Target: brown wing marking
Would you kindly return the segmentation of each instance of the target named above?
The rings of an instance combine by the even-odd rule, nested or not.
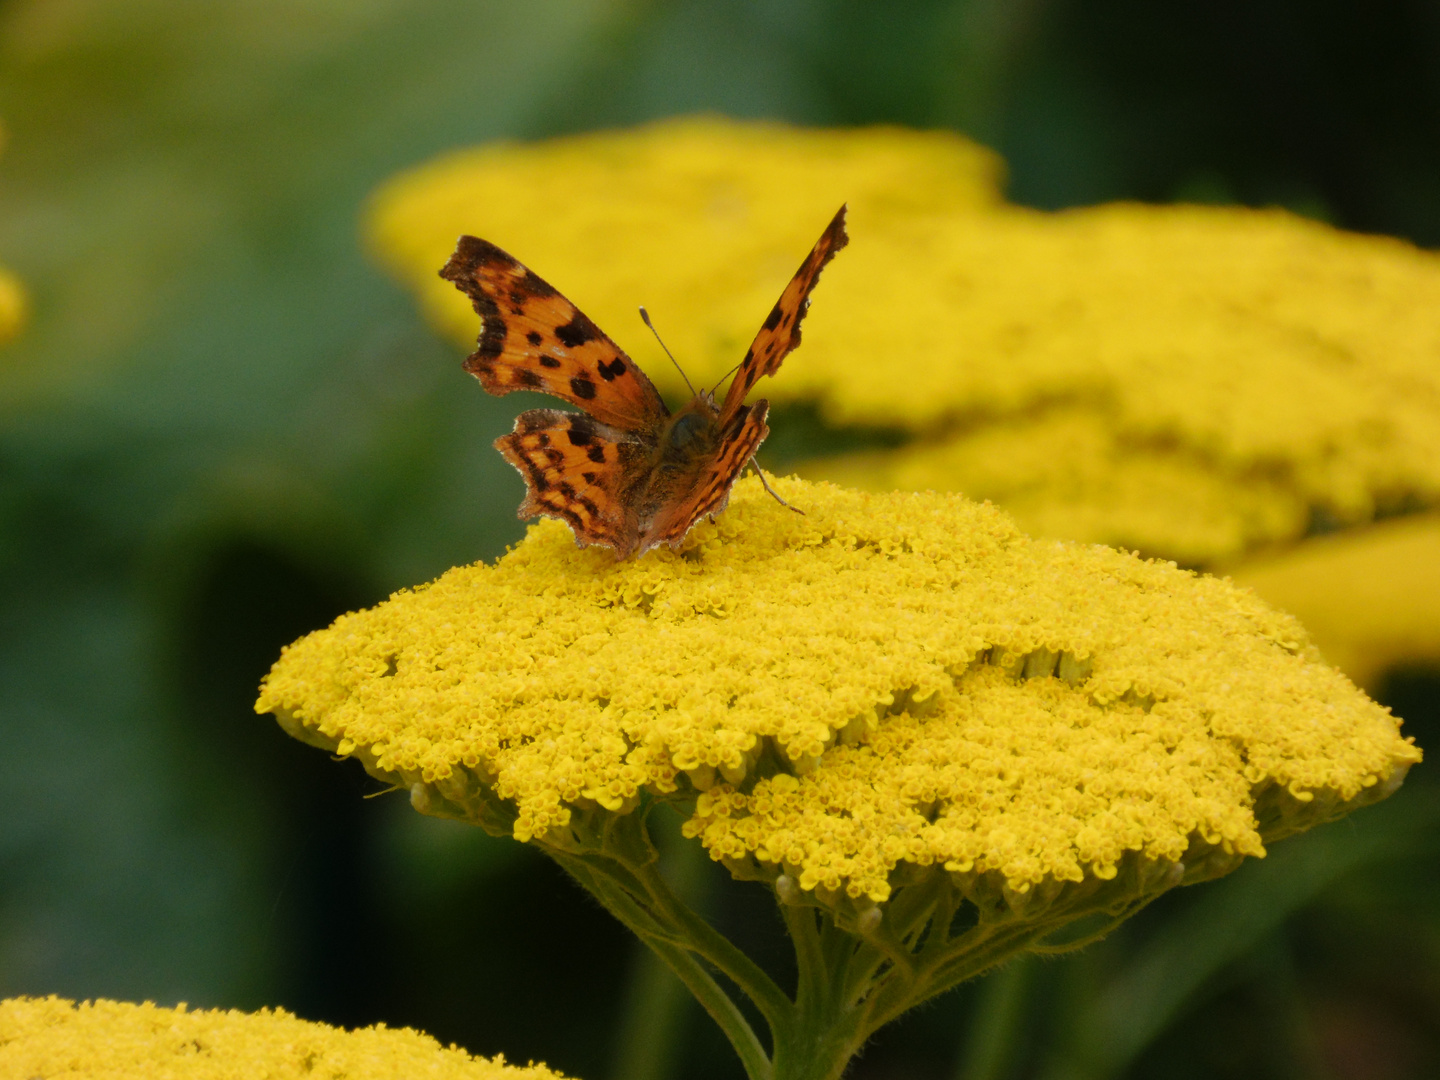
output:
[[[760,377],[775,374],[784,358],[801,343],[801,323],[809,306],[809,295],[825,266],[836,253],[848,244],[846,225],[847,206],[842,205],[796,273],[769,314],[745,356],[727,392],[720,415],[722,425],[734,417],[750,390]]]
[[[519,414],[513,432],[496,440],[494,445],[525,479],[528,493],[517,514],[523,519],[545,514],[568,523],[580,545],[601,544],[613,547],[620,558],[630,553],[639,539],[632,494],[628,490],[648,456],[647,448],[628,434],[599,423],[586,415],[542,408]]]
[[[715,452],[704,459],[692,480],[679,489],[678,498],[662,505],[648,523],[643,524],[639,539],[639,555],[663,542],[676,547],[699,518],[724,511],[734,483],[769,432],[766,420],[768,402],[762,399],[743,409],[728,425],[722,426]]]
[[[583,408],[602,423],[628,432],[655,431],[669,414],[658,392],[637,365],[605,334],[558,291],[497,246],[472,236],[462,236],[440,274],[468,295],[482,320],[477,349],[465,362],[465,369],[476,376],[487,391],[498,396],[524,389],[546,392]]]

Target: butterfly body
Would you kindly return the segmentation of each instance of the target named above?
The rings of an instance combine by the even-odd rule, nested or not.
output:
[[[554,516],[570,524],[578,543],[610,545],[621,559],[665,542],[675,547],[699,518],[723,511],[732,486],[768,433],[766,400],[745,405],[743,399],[760,375],[772,374],[800,340],[799,330],[810,292],[828,260],[848,242],[842,206],[765,321],[721,403],[705,390],[672,414],[646,376],[624,352],[554,288],[492,243],[465,235],[440,274],[467,294],[483,322],[476,349],[464,364],[488,392],[499,395],[526,388],[552,394],[586,410],[533,409],[518,416],[513,432],[496,440],[495,446],[526,480],[527,492],[519,517]]]

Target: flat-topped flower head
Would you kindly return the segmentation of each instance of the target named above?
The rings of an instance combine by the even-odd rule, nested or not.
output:
[[[295,642],[270,671],[257,704],[299,739],[360,760],[373,775],[409,790],[414,807],[538,844],[670,963],[726,1031],[752,1077],[836,1077],[867,1036],[901,1011],[1028,948],[1064,947],[1060,932],[1100,934],[1167,888],[1223,874],[1271,841],[1391,793],[1420,754],[1392,717],[1319,659],[1298,624],[1231,584],[1103,547],[1028,539],[1001,511],[948,494],[862,493],[790,479],[776,486],[805,516],[790,513],[748,477],[718,521],[697,526],[680,547],[619,564],[607,552],[578,548],[562,523],[542,522],[496,564],[463,567]],[[685,816],[683,830],[739,878],[770,882],[795,942],[801,978],[795,1000],[671,892],[644,822],[664,802]],[[772,1056],[710,972],[716,968],[753,1000],[772,1029]]]
[[[343,1077],[354,1080],[558,1080],[558,1075],[544,1066],[513,1067],[502,1058],[481,1059],[411,1029],[392,1029],[383,1025],[350,1031],[301,1020],[282,1010],[241,1011],[195,1010],[104,1000],[77,1003],[52,996],[44,998],[22,997],[0,1001],[0,1077],[103,1077],[109,1080],[233,1080],[239,1076],[272,1080],[313,1080],[320,1077]]]
[[[1013,208],[936,223],[924,260],[909,278],[897,268],[875,267],[879,311],[906,296],[907,326],[933,329],[932,343],[884,336],[897,355],[922,357],[902,379],[867,361],[883,337],[842,294],[806,341],[810,361],[828,363],[829,384],[812,389],[835,424],[900,428],[912,436],[904,447],[809,463],[802,473],[867,487],[954,490],[1000,502],[1031,533],[1116,544],[1201,566],[1300,539],[1317,521],[1333,527],[1440,502],[1440,327],[1430,313],[1440,308],[1440,258],[1393,239],[1350,234],[1276,210],[1120,204],[1050,215]],[[791,381],[816,375],[800,364]]]
[[[375,195],[368,217],[369,245],[380,260],[417,293],[431,318],[457,343],[474,346],[475,325],[468,303],[436,275],[463,232],[483,236],[543,275],[643,365],[663,393],[690,396],[685,384],[639,323],[636,305],[645,304],[695,385],[714,385],[736,363],[814,238],[815,229],[848,201],[854,223],[851,251],[826,272],[826,290],[842,268],[852,303],[868,279],[872,245],[920,244],[934,215],[963,214],[998,204],[1002,165],[997,155],[953,133],[888,128],[805,130],[782,124],[695,117],[657,122],[633,130],[584,134],[529,144],[500,143],[453,153],[393,178]],[[888,268],[895,259],[877,251],[875,257]]]
[[[497,564],[464,567],[291,645],[266,680],[257,709],[416,792],[423,806],[466,816],[477,791],[493,795],[518,839],[559,843],[579,813],[629,813],[646,794],[676,801],[711,854],[754,872],[793,873],[800,885],[883,901],[904,864],[991,875],[1017,893],[1046,882],[1112,878],[1127,855],[1175,864],[1200,845],[1235,855],[1261,855],[1266,832],[1387,790],[1418,756],[1390,716],[1314,656],[1299,625],[1229,584],[1103,548],[1028,540],[1002,512],[949,495],[871,495],[791,481],[779,490],[805,517],[772,503],[753,479],[742,483],[730,510],[680,551],[625,564],[576,548],[563,525],[541,525]]]

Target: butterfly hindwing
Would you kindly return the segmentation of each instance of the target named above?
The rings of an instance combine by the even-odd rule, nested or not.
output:
[[[842,205],[784,291],[765,321],[746,354],[727,392],[720,415],[722,424],[735,417],[746,396],[760,377],[775,374],[785,357],[801,343],[800,326],[809,304],[809,295],[825,266],[836,253],[848,244],[846,225],[847,206]]]
[[[527,484],[527,495],[517,514],[523,519],[540,515],[556,517],[570,526],[580,544],[608,544],[622,557],[636,546],[638,535],[633,492],[628,490],[642,474],[649,450],[629,434],[604,425],[584,414],[549,409],[530,410],[517,417],[513,432],[496,440],[494,445],[521,474]]]
[[[628,432],[653,432],[669,414],[656,389],[635,363],[606,335],[559,292],[500,248],[474,236],[462,236],[440,275],[467,293],[482,321],[477,350],[465,361],[465,369],[476,376],[487,391],[497,395],[527,389],[548,393],[580,407],[603,424]]]
[[[682,478],[675,490],[669,493],[647,522],[642,522],[639,540],[639,554],[661,543],[678,544],[701,517],[720,513],[726,507],[731,488],[770,430],[765,422],[769,403],[762,399],[749,406],[744,406],[730,422],[721,424],[714,452],[705,456],[691,474]]]

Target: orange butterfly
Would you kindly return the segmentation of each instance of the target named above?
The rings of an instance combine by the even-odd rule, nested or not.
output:
[[[734,483],[768,433],[766,399],[745,406],[744,398],[761,375],[774,375],[786,355],[799,345],[810,293],[826,263],[848,243],[843,205],[779,298],[747,352],[718,411],[713,391],[701,391],[680,411],[672,415],[647,376],[606,334],[550,285],[492,243],[465,235],[440,274],[468,295],[482,320],[477,349],[463,364],[490,394],[501,395],[520,389],[540,390],[582,407],[584,414],[540,408],[521,413],[512,432],[493,444],[524,478],[529,491],[518,512],[521,519],[542,515],[560,518],[571,527],[580,545],[608,544],[620,559],[666,542],[674,548],[701,517],[723,511]]]

